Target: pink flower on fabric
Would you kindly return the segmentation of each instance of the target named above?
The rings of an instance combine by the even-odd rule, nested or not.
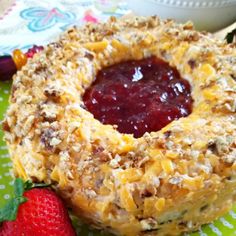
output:
[[[83,20],[83,21],[88,22],[97,23],[99,21],[97,17],[95,17],[92,11],[93,10],[87,10],[84,15]]]

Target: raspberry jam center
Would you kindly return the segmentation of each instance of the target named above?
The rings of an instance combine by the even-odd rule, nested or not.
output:
[[[104,124],[117,125],[118,132],[132,134],[137,138],[142,136],[145,132],[158,131],[172,121],[181,117],[187,116],[191,113],[193,100],[191,96],[191,90],[190,85],[187,80],[182,79],[176,69],[170,66],[167,62],[155,57],[151,57],[146,59],[123,62],[106,68],[98,72],[96,80],[90,88],[86,90],[83,98],[86,109],[92,113],[96,119],[100,120]]]

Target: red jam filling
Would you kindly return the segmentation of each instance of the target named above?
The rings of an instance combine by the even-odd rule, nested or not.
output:
[[[142,136],[145,132],[158,131],[172,121],[182,117],[188,116],[191,113],[193,100],[191,96],[191,90],[189,82],[181,78],[177,70],[162,60],[154,57],[141,60],[124,62],[105,68],[98,73],[95,81],[91,87],[86,90],[83,98],[86,109],[92,113],[96,119],[100,120],[104,124],[117,125],[118,132],[132,134],[137,138]]]

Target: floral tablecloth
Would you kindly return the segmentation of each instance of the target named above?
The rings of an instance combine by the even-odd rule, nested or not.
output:
[[[119,17],[129,12],[126,6],[125,2],[117,0],[45,0],[14,0],[11,6],[5,10],[4,14],[0,16],[0,54],[7,54],[11,53],[13,49],[18,48],[26,50],[35,44],[40,45],[44,45],[56,38],[60,33],[73,24],[81,25],[87,22],[97,22],[105,20],[112,15]],[[13,183],[11,173],[11,169],[12,165],[9,156],[6,145],[2,139],[3,134],[0,129],[0,208],[11,195]],[[200,231],[190,235],[211,236],[215,235],[220,236],[231,236],[236,235],[236,206],[228,214],[213,223],[203,227]],[[7,102],[11,84],[8,82],[0,82],[0,120],[2,120],[8,104]],[[100,235],[100,233],[95,233],[89,230],[84,226],[80,226],[78,229],[80,236],[95,235]]]

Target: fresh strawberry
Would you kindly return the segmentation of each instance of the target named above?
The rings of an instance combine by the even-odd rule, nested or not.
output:
[[[28,190],[24,192],[24,185],[22,180],[16,178],[15,185],[15,198],[11,199],[11,200],[4,209],[0,210],[0,222],[3,222],[0,231],[0,236],[74,236],[76,235],[71,223],[67,210],[64,205],[62,201],[53,191],[48,188],[35,188]],[[29,181],[25,186],[29,187]]]

